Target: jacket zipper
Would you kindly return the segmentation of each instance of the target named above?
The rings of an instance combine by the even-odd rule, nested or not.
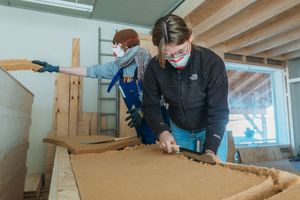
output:
[[[182,106],[184,119],[187,125],[188,129],[190,129],[189,121],[188,121],[186,113],[184,106],[183,97],[183,88],[182,79],[182,75],[181,70],[177,70],[178,76],[179,76],[180,84],[180,92],[181,106]]]

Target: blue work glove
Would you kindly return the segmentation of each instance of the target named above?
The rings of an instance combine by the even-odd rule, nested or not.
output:
[[[33,60],[32,63],[35,64],[42,66],[43,67],[36,71],[39,72],[51,72],[49,73],[55,72],[59,72],[59,66],[55,66],[51,65],[46,62],[41,61],[37,60]]]
[[[137,128],[141,125],[142,119],[142,115],[141,108],[131,108],[133,109],[129,109],[126,113],[130,115],[124,120],[129,121],[128,126],[130,126],[130,128],[134,127]]]

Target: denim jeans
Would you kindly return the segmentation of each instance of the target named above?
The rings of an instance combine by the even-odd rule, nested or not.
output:
[[[172,134],[176,142],[176,144],[182,147],[195,151],[197,150],[197,141],[200,141],[200,152],[202,151],[206,136],[206,130],[196,132],[194,131],[189,131],[182,129],[175,125],[175,124],[171,119],[170,122],[170,126]],[[221,161],[226,161],[227,155],[228,144],[227,143],[227,136],[226,132],[225,132],[222,140],[218,150],[217,155]]]

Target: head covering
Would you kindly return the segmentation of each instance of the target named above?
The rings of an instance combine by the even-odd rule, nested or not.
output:
[[[115,43],[119,43],[130,48],[140,44],[140,39],[139,41],[138,35],[136,31],[132,29],[125,29],[118,31],[114,36],[113,41],[114,45]]]

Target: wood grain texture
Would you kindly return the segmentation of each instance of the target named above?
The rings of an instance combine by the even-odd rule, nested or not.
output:
[[[30,60],[22,59],[11,59],[9,60],[0,60],[0,67],[2,67],[8,71],[25,70],[31,70],[36,71],[42,67],[36,64],[33,64]]]

